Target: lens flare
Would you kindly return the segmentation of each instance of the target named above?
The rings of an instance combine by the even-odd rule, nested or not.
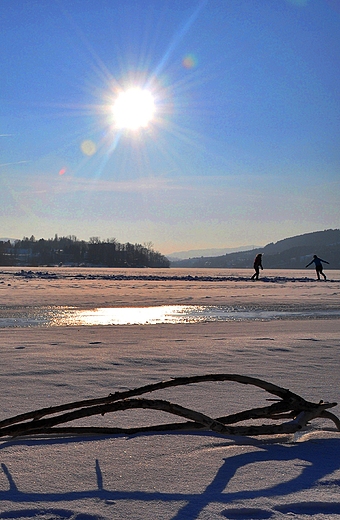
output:
[[[91,140],[84,140],[81,144],[80,148],[84,155],[89,156],[91,156],[95,154],[97,150],[96,144]]]
[[[197,65],[197,61],[196,57],[192,54],[188,54],[183,58],[182,63],[183,67],[187,69],[192,69],[196,67]]]

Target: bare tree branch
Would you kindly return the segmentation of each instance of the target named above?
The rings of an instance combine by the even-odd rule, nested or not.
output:
[[[184,430],[207,429],[220,434],[229,435],[268,435],[286,433],[293,433],[305,427],[308,422],[318,417],[332,420],[340,431],[340,420],[327,409],[334,407],[338,403],[313,403],[306,400],[289,390],[259,379],[235,374],[209,374],[196,376],[182,377],[147,385],[130,390],[121,391],[102,398],[77,401],[57,406],[36,410],[9,418],[0,422],[0,437],[45,434],[113,434],[122,433],[129,434],[149,431]],[[135,397],[158,390],[172,387],[212,381],[232,381],[247,385],[253,385],[279,397],[274,403],[268,406],[246,410],[230,415],[214,418],[202,413],[165,400],[155,399],[137,398]],[[129,409],[149,409],[158,410],[187,419],[187,422],[126,428],[110,427],[74,427],[70,426],[56,427],[83,418],[115,412]],[[290,420],[277,424],[229,426],[236,423],[263,418],[270,420]]]

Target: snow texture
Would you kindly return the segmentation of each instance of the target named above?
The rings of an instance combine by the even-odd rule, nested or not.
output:
[[[261,378],[293,391],[310,401],[340,401],[340,321],[330,312],[339,309],[340,273],[332,270],[329,282],[316,282],[309,272],[269,271],[257,282],[249,281],[252,272],[163,270],[87,270],[75,268],[23,269],[34,273],[29,276],[14,268],[4,268],[0,273],[1,315],[52,305],[91,309],[99,307],[126,307],[185,304],[198,305],[252,305],[259,309],[284,308],[325,310],[325,316],[282,320],[230,321],[150,325],[18,327],[0,328],[1,419],[38,408],[86,398],[103,397],[113,392],[180,376],[210,373],[235,373]],[[256,438],[222,436],[205,431],[81,437],[61,436],[40,436],[25,438],[2,438],[0,446],[0,519],[75,520],[158,520],[273,519],[293,518],[315,520],[340,518],[340,434],[332,422],[319,419],[297,434]],[[166,399],[216,417],[267,403],[268,394],[253,387],[227,382],[199,384],[156,392],[146,397]],[[169,416],[161,412],[140,410],[76,421],[77,425],[130,426],[169,422]],[[339,417],[338,406],[331,410]]]

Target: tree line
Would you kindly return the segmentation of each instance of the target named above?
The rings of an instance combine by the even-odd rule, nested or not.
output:
[[[170,266],[169,260],[160,253],[154,250],[152,243],[142,244],[121,243],[114,238],[103,240],[98,237],[91,237],[88,242],[78,239],[74,235],[59,238],[57,234],[53,239],[36,239],[33,235],[29,238],[25,237],[21,240],[9,241],[0,241],[0,266],[43,266],[66,265],[90,267],[149,267],[166,268]]]

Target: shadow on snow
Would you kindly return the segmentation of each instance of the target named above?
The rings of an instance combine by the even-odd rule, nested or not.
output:
[[[204,491],[199,493],[119,491],[105,489],[99,460],[94,461],[97,484],[95,489],[57,493],[38,493],[22,492],[14,480],[8,467],[3,462],[1,466],[9,485],[9,489],[0,492],[0,500],[16,503],[67,502],[93,498],[109,502],[126,501],[140,501],[187,502],[171,520],[195,520],[210,503],[225,504],[229,507],[220,514],[228,518],[255,518],[262,519],[269,518],[277,512],[309,515],[322,514],[340,514],[340,502],[290,502],[275,506],[271,511],[258,508],[232,508],[232,501],[248,500],[264,497],[281,497],[306,490],[316,486],[340,486],[340,480],[332,479],[331,474],[340,468],[340,439],[326,439],[302,442],[294,444],[284,444],[266,443],[252,439],[243,438],[243,444],[257,445],[260,451],[237,454],[221,460],[221,465],[214,478],[207,486]],[[302,471],[297,477],[265,489],[241,490],[231,492],[225,491],[228,484],[240,468],[255,463],[273,461],[289,461],[296,459],[301,461]],[[1,449],[18,444],[23,445],[49,444],[77,442],[81,439],[65,439],[44,439],[9,441],[3,443]],[[24,512],[27,518],[32,517],[38,513],[37,509],[25,510],[0,513],[0,519],[19,518]],[[67,510],[48,509],[43,511],[58,514],[61,519],[70,519],[73,513]],[[79,520],[90,520],[97,517],[82,514],[72,518]],[[81,440],[92,441],[94,437]],[[330,480],[324,480],[328,475]]]

